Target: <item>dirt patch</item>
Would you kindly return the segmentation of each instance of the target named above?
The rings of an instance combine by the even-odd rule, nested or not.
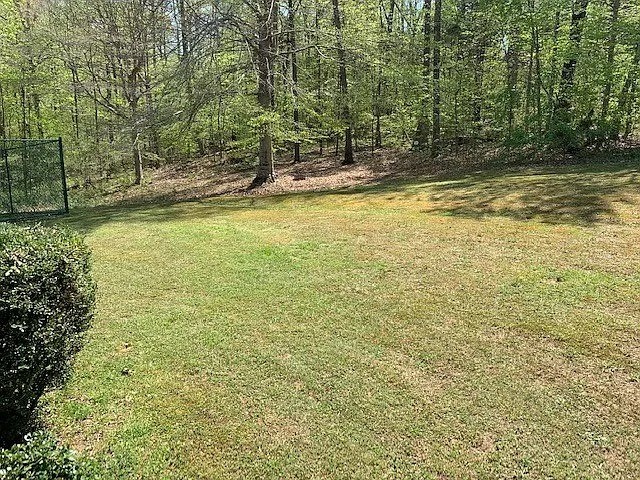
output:
[[[497,145],[454,145],[434,159],[423,152],[416,152],[397,149],[381,149],[374,151],[361,151],[357,153],[355,165],[341,166],[341,157],[336,155],[321,155],[317,152],[310,152],[303,155],[303,161],[295,164],[289,156],[280,156],[276,162],[277,181],[257,188],[249,188],[256,172],[254,164],[240,163],[230,164],[217,157],[206,157],[180,162],[174,162],[155,169],[147,169],[144,186],[132,186],[127,182],[111,180],[93,187],[93,192],[82,191],[82,187],[76,186],[71,188],[81,193],[77,197],[93,198],[92,203],[115,205],[196,200],[219,196],[252,196],[332,190],[381,184],[388,181],[483,171],[487,169],[518,168],[545,165],[563,165],[599,161],[605,163],[615,162],[635,154],[637,145],[628,145],[614,151],[585,154],[581,156],[560,155],[556,152],[518,151],[507,151]]]

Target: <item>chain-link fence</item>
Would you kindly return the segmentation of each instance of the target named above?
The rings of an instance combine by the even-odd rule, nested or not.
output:
[[[36,214],[51,214],[68,212],[68,204],[62,144],[62,139],[0,139],[0,217],[6,217]]]

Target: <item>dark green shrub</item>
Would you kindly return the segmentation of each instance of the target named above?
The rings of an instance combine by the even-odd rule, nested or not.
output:
[[[0,446],[8,446],[21,437],[32,418],[39,399],[45,391],[60,386],[67,377],[73,357],[80,350],[85,331],[89,328],[94,304],[94,285],[90,276],[90,253],[79,235],[58,228],[28,227],[0,224]]]
[[[512,148],[519,148],[527,146],[533,144],[535,140],[534,136],[526,131],[525,127],[517,126],[513,130],[507,137],[504,141],[504,146]]]
[[[24,443],[15,445],[10,449],[0,451],[0,480],[86,480],[99,478],[96,471],[91,463],[79,457],[71,450],[58,444],[51,436],[45,433],[38,432],[26,436]]]

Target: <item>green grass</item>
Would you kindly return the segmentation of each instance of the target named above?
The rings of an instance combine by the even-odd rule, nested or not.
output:
[[[68,387],[48,397],[46,404],[53,431],[71,444],[99,458],[112,478],[640,478],[640,199],[637,169],[632,164],[619,166],[587,166],[511,173],[485,172],[463,177],[383,184],[349,191],[218,199],[171,205],[91,209],[74,213],[67,223],[86,232],[94,254],[100,300],[95,325]]]

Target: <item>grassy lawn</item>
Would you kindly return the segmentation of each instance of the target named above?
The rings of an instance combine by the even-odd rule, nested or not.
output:
[[[572,166],[507,173],[487,172],[454,177],[390,183],[336,192],[214,199],[163,206],[101,208],[77,212],[66,222],[85,232],[94,254],[100,301],[95,324],[68,388],[46,399],[53,430],[70,444],[102,459],[113,478],[604,478],[640,478],[640,176],[633,164],[618,166]]]

